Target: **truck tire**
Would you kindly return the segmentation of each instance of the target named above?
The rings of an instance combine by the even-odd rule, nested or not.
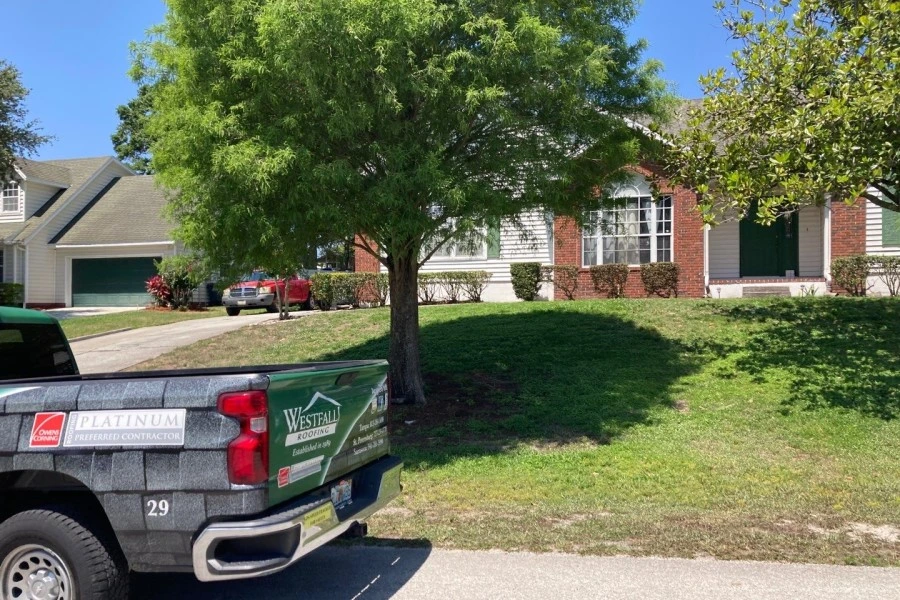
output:
[[[275,313],[280,312],[280,304],[276,300],[273,304],[266,306],[266,311],[269,313]]]
[[[231,307],[226,307],[226,314],[229,316],[238,316],[240,313],[241,308]]]
[[[301,310],[308,311],[313,309],[314,303],[311,292],[307,297],[305,301],[301,305]]]
[[[106,543],[79,520],[50,509],[35,509],[15,514],[0,525],[0,598],[13,599],[51,598],[55,600],[126,600],[128,596],[128,570],[124,558],[115,543]]]

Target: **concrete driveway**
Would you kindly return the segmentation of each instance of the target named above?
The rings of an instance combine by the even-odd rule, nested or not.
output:
[[[433,550],[429,548],[350,547],[328,546],[310,555],[288,570],[268,578],[202,585],[191,575],[135,575],[132,588],[135,600],[165,599],[172,600],[293,600],[303,598],[322,600],[422,600],[441,598],[456,600],[545,600],[549,599],[650,600],[897,600],[900,587],[900,569],[726,561],[612,557],[590,557],[569,555]]]
[[[125,312],[131,312],[144,309],[137,307],[71,307],[73,308],[50,309],[45,311],[59,320],[63,320],[75,317],[95,316]]]
[[[201,340],[213,337],[248,326],[279,319],[277,314],[262,313],[247,315],[243,314],[236,317],[219,317],[191,320],[165,325],[135,329],[71,343],[80,372],[84,374],[120,371],[178,348]],[[292,316],[305,316],[314,313],[308,312],[291,312]]]

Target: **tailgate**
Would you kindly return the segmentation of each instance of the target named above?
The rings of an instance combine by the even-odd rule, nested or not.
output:
[[[269,460],[269,506],[274,505],[307,492],[389,453],[387,430],[387,361],[356,366],[310,371],[271,373],[268,391],[270,443]]]

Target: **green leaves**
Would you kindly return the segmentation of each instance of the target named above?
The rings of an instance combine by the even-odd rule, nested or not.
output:
[[[707,95],[701,104],[690,109],[690,126],[674,139],[668,161],[677,181],[704,193],[701,208],[710,223],[723,213],[741,213],[756,200],[769,216],[806,204],[822,204],[829,195],[833,201],[855,202],[861,193],[900,212],[896,172],[900,163],[900,80],[896,76],[896,66],[900,61],[900,14],[896,0],[860,0],[851,4],[832,0],[774,1],[731,0],[720,5],[724,20],[743,47],[733,56],[733,75],[720,69],[700,79]],[[889,190],[877,197],[864,192],[870,186]],[[710,153],[710,136],[714,137],[715,151]]]
[[[16,156],[31,155],[41,146],[52,140],[51,136],[40,135],[39,123],[34,120],[28,121],[25,103],[28,91],[21,83],[21,75],[16,67],[0,59],[0,177],[6,178],[11,177]]]

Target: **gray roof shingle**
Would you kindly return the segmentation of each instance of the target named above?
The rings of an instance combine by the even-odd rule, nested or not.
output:
[[[47,161],[36,161],[24,158],[17,158],[16,165],[28,179],[37,179],[58,184],[63,187],[68,187],[71,183],[71,172],[64,166],[60,166]]]
[[[156,186],[152,176],[122,176],[74,219],[51,243],[63,245],[115,244],[120,243],[149,243],[171,241],[173,226],[163,215],[166,199],[164,192]]]

